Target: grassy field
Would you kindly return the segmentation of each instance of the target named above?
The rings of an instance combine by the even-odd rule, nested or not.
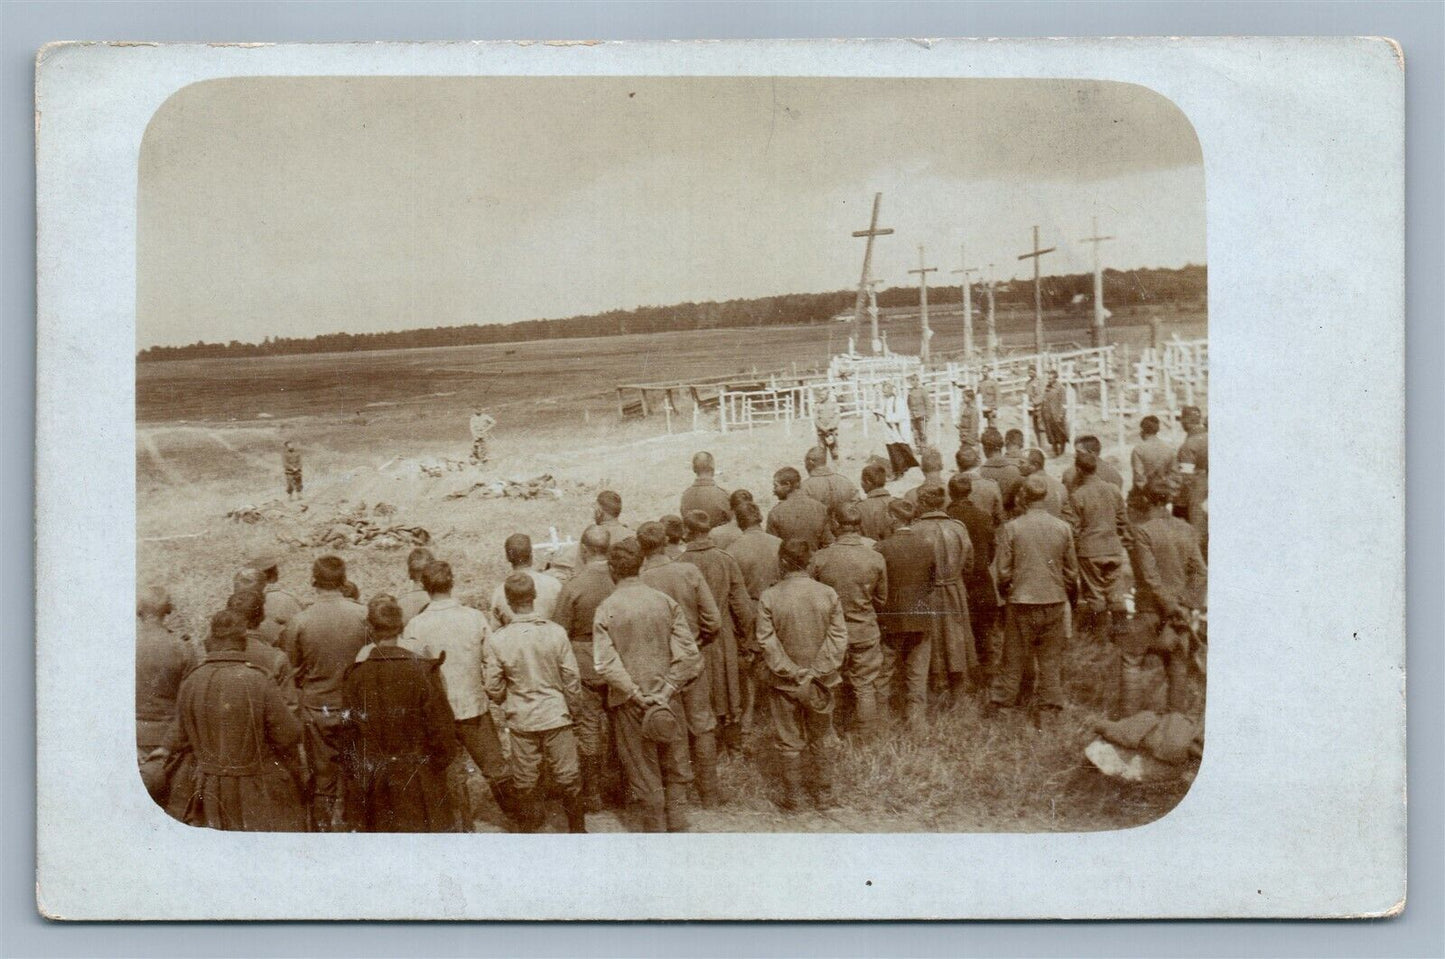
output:
[[[769,477],[779,465],[800,465],[813,436],[803,425],[724,435],[712,432],[664,434],[660,419],[617,423],[610,387],[619,379],[658,379],[821,358],[823,328],[678,334],[627,345],[630,338],[256,361],[197,361],[143,365],[139,371],[137,466],[138,577],[142,583],[167,582],[176,598],[179,625],[200,637],[206,617],[223,603],[238,564],[257,551],[280,554],[283,585],[304,597],[310,561],[326,550],[295,545],[356,510],[429,529],[439,552],[455,565],[461,598],[480,603],[505,574],[501,543],[511,532],[575,537],[590,521],[592,498],[604,487],[620,492],[629,524],[677,511],[693,451],[707,448],[717,456],[721,485],[750,488],[764,509],[772,505]],[[697,828],[722,831],[904,831],[1093,830],[1134,826],[1160,817],[1182,798],[1184,787],[1148,790],[1122,786],[1095,773],[1082,756],[1112,670],[1106,649],[1081,645],[1069,650],[1068,681],[1074,701],[1057,728],[1041,733],[1016,720],[984,722],[976,702],[966,701],[941,714],[925,737],[894,731],[874,745],[837,744],[840,809],[783,816],[766,801],[766,743],[754,734],[749,743],[760,762],[725,764],[721,777],[732,798],[721,809],[697,814]],[[492,468],[426,474],[422,467],[465,458],[469,443],[464,412],[479,391],[499,414]],[[365,596],[398,588],[405,579],[405,550],[356,546],[338,550]],[[534,477],[552,475],[561,498],[446,498],[482,479]],[[296,439],[305,457],[307,498],[299,505],[284,502],[279,449],[282,437]],[[844,471],[854,478],[881,441],[850,420],[843,429]],[[255,524],[229,520],[226,513],[247,506],[267,506],[267,518]],[[1112,438],[1116,427],[1086,420],[1081,425]],[[620,828],[614,817],[592,816],[594,829]],[[1110,444],[1105,455],[1126,468],[1128,455]],[[1048,464],[1057,476],[1067,464],[1061,460]],[[917,485],[917,472],[896,487]]]

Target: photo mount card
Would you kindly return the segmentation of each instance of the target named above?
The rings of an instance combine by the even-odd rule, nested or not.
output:
[[[1398,914],[1405,898],[1403,64],[1398,46],[1379,37],[546,44],[187,45],[51,44],[37,58],[38,354],[37,485],[38,909],[55,919],[700,919],[1362,917]]]

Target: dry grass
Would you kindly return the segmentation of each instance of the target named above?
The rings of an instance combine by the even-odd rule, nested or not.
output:
[[[771,506],[770,475],[779,465],[799,465],[813,438],[805,424],[723,436],[714,432],[662,435],[661,420],[621,424],[588,408],[561,410],[553,399],[540,398],[504,414],[496,437],[493,476],[523,478],[550,472],[565,492],[560,500],[445,499],[445,493],[476,478],[455,473],[438,480],[422,476],[415,463],[437,457],[465,458],[468,442],[464,412],[387,407],[360,417],[350,414],[231,424],[172,423],[141,427],[137,451],[138,571],[140,582],[165,581],[175,597],[180,625],[199,637],[206,617],[225,602],[235,570],[251,553],[274,552],[281,557],[282,584],[304,598],[310,562],[323,551],[289,546],[284,540],[362,502],[395,506],[392,522],[423,525],[436,537],[436,549],[456,567],[459,597],[480,605],[506,573],[501,546],[506,536],[519,530],[544,539],[550,526],[573,538],[589,523],[595,491],[612,487],[624,496],[624,520],[632,524],[678,510],[678,496],[691,480],[688,461],[697,448],[715,453],[722,486],[751,488],[764,510]],[[731,798],[722,808],[696,814],[697,827],[717,831],[1018,831],[1107,829],[1143,824],[1164,814],[1183,796],[1183,788],[1144,791],[1121,786],[1095,773],[1081,755],[1111,682],[1112,660],[1105,647],[1078,645],[1068,651],[1065,683],[1073,704],[1051,730],[1035,731],[1022,716],[985,720],[975,700],[965,700],[937,715],[927,734],[915,736],[893,727],[872,744],[835,743],[838,810],[781,815],[768,800],[771,751],[760,731],[749,733],[750,761],[725,761],[720,776]],[[292,506],[277,521],[249,526],[223,519],[229,509],[282,497],[279,448],[282,436],[296,439],[306,455],[306,507]],[[365,596],[401,587],[407,550],[355,547],[338,551]],[[843,472],[854,478],[880,441],[850,421],[843,430]],[[620,828],[614,816],[593,817],[595,829]],[[1107,444],[1106,456],[1122,466],[1127,454]],[[1086,421],[1108,441],[1116,432]],[[1068,464],[1060,459],[1047,467],[1057,476]],[[917,485],[916,472],[895,491]]]

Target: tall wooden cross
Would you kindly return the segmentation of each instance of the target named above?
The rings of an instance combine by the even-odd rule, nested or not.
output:
[[[920,358],[925,366],[930,362],[930,341],[933,334],[929,324],[927,274],[931,272],[936,272],[937,268],[925,266],[924,245],[919,245],[920,268],[907,273],[920,275],[920,307],[921,333]]]
[[[985,359],[990,365],[994,361],[998,346],[995,307],[995,296],[997,285],[995,270],[995,264],[990,263],[986,266],[988,278],[986,283],[987,301],[985,352]]]
[[[880,278],[870,278],[867,283],[867,298],[868,304],[867,311],[870,319],[871,343],[872,352],[876,355],[882,355],[885,351],[883,342],[880,337],[879,326],[879,312],[877,304],[877,289],[884,281]]]
[[[1106,313],[1103,303],[1103,289],[1102,274],[1099,253],[1099,244],[1113,239],[1116,237],[1099,235],[1097,217],[1092,217],[1092,236],[1080,240],[1092,244],[1093,260],[1093,288],[1094,320],[1092,330],[1092,345],[1097,348],[1104,346]]]
[[[960,268],[951,271],[952,275],[962,274],[962,300],[964,315],[964,344],[965,356],[966,360],[972,360],[974,355],[974,336],[973,317],[971,303],[971,285],[970,274],[978,272],[978,268],[967,266],[966,246],[960,245]]]
[[[1031,252],[1019,255],[1017,259],[1022,260],[1032,258],[1034,271],[1035,327],[1035,354],[1042,354],[1044,350],[1044,340],[1042,316],[1040,276],[1040,259],[1043,255],[1055,251],[1056,247],[1041,249],[1039,245],[1039,227],[1035,224],[1032,229],[1033,235],[1033,248]]]
[[[865,254],[855,304],[855,330],[861,327],[870,278],[872,253],[875,237],[890,235],[895,231],[891,228],[879,228],[878,224],[881,192],[875,194],[869,228],[862,231],[853,231],[852,236],[856,238],[866,237]],[[877,343],[879,339],[875,320],[872,332],[872,342]]]

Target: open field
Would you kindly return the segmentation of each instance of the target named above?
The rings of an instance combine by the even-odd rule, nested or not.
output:
[[[772,505],[770,474],[784,463],[799,466],[813,436],[805,424],[746,433],[664,433],[662,419],[617,423],[611,389],[617,380],[659,379],[826,359],[825,327],[759,331],[725,331],[469,348],[286,358],[145,364],[138,371],[137,497],[138,575],[141,582],[165,581],[175,594],[179,624],[198,637],[206,617],[224,601],[236,566],[256,551],[280,554],[283,585],[304,597],[310,561],[325,550],[294,545],[362,504],[374,515],[378,502],[395,509],[386,522],[424,526],[456,569],[459,598],[480,602],[505,575],[502,540],[517,530],[545,540],[551,527],[573,538],[590,522],[592,498],[603,487],[620,492],[629,524],[677,510],[677,495],[689,484],[691,452],[707,448],[717,456],[721,485],[750,488],[765,511]],[[838,745],[839,810],[783,817],[768,804],[758,763],[724,763],[721,779],[733,798],[718,810],[695,814],[697,828],[722,831],[914,831],[1089,830],[1134,826],[1160,817],[1182,798],[1184,786],[1152,791],[1122,786],[1095,773],[1081,755],[1112,669],[1106,649],[1082,646],[1070,650],[1068,682],[1075,701],[1058,727],[1043,733],[1013,721],[984,722],[974,701],[949,709],[923,738],[892,732],[874,746]],[[356,546],[337,550],[365,597],[398,588],[405,579],[405,550]],[[491,468],[426,475],[422,466],[467,456],[466,409],[478,397],[499,414]],[[561,498],[445,498],[481,479],[534,477],[554,476]],[[296,439],[306,460],[305,505],[284,503],[279,449],[281,437]],[[855,479],[869,453],[882,451],[880,439],[851,420],[844,425],[842,471]],[[1112,445],[1116,425],[1084,419],[1079,431],[1095,430],[1106,439],[1106,457],[1127,468],[1127,454]],[[227,511],[280,499],[266,520],[251,524],[226,519]],[[619,828],[614,816],[588,817],[594,830]],[[1202,325],[1191,320],[1165,330],[1200,336]],[[749,746],[765,760],[765,741],[754,733]],[[951,330],[934,338],[935,350],[949,349]],[[1059,459],[1048,466],[1058,476],[1067,464]],[[1147,335],[1147,328],[1124,329],[1125,335]],[[917,485],[917,472],[895,487]]]

